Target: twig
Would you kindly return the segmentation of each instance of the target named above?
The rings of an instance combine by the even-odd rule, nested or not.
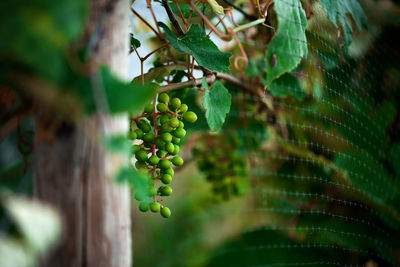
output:
[[[131,10],[135,15],[136,16],[151,29],[156,35],[160,40],[163,40],[163,38],[160,34],[160,33],[155,30],[143,17],[141,17],[132,7],[130,8]]]
[[[184,32],[179,23],[175,15],[171,9],[167,0],[162,0],[163,4],[164,7],[170,20],[172,24],[176,30],[178,32],[179,36],[184,34]]]
[[[238,11],[243,15],[249,20],[254,20],[258,18],[256,17],[255,17],[245,12],[244,10],[230,2],[231,1],[225,0],[222,1],[224,2],[230,6],[231,6]]]

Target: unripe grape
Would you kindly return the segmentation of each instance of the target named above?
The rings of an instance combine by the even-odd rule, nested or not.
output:
[[[173,130],[173,128],[168,124],[163,124],[161,128],[162,131],[165,132],[169,132]]]
[[[149,159],[148,161],[150,165],[154,166],[158,164],[159,163],[159,159],[156,155],[152,155]]]
[[[150,124],[146,122],[147,123],[143,123],[141,126],[142,131],[145,133],[149,133],[151,129],[151,128]]]
[[[189,107],[185,104],[182,104],[180,108],[180,112],[183,113],[187,112],[188,108]]]
[[[169,208],[164,206],[164,207],[161,208],[160,213],[162,217],[167,218],[171,216],[171,212]]]
[[[165,143],[161,138],[157,138],[155,141],[155,144],[157,148],[162,149],[164,148],[165,144]]]
[[[159,163],[160,168],[163,169],[167,169],[171,167],[171,162],[169,160],[165,159],[163,161],[162,159]]]
[[[172,143],[177,144],[179,144],[181,140],[181,139],[174,136],[172,140]]]
[[[141,170],[142,169],[147,170],[147,166],[146,163],[138,161],[135,163],[135,166],[137,170]]]
[[[179,121],[179,126],[177,127],[181,128],[184,128],[184,123],[181,121]]]
[[[134,154],[138,151],[140,150],[140,146],[138,145],[133,145],[132,148],[132,153]]]
[[[173,160],[171,160],[174,165],[177,166],[182,166],[183,164],[183,159],[179,156],[175,156],[175,157],[171,159]]]
[[[162,150],[158,150],[156,153],[159,158],[163,158],[166,157],[167,153],[166,151]]]
[[[150,208],[150,206],[148,202],[142,201],[139,203],[139,210],[142,212],[147,212]]]
[[[191,111],[189,111],[185,113],[184,116],[184,120],[190,123],[194,123],[197,119],[197,115],[193,112]]]
[[[175,148],[174,145],[174,143],[173,145],[170,141],[170,143],[167,143],[165,147],[166,151],[169,153],[173,153]]]
[[[169,174],[164,174],[161,179],[161,181],[165,184],[170,184],[172,180],[172,176]]]
[[[150,207],[151,211],[155,213],[160,211],[160,204],[158,202],[155,202],[151,203]]]
[[[169,154],[176,155],[179,153],[180,149],[180,147],[178,145],[174,144],[174,151]]]
[[[143,136],[143,140],[146,142],[150,142],[149,143],[154,141],[154,137],[155,137],[153,133],[148,133]]]
[[[162,140],[166,142],[170,142],[172,141],[172,137],[174,137],[169,133],[164,133],[162,136]]]
[[[182,128],[177,128],[174,132],[174,136],[178,138],[182,138],[186,135],[186,131]]]
[[[171,175],[172,178],[174,176],[174,172],[173,168],[170,167],[166,169],[162,172],[165,174],[167,174]]]
[[[158,103],[157,105],[157,109],[159,112],[163,112],[167,111],[167,107],[166,104],[162,103]]]
[[[133,140],[137,139],[137,135],[136,132],[132,131],[130,131],[129,134],[129,138]]]
[[[170,119],[168,115],[170,114],[165,114],[161,116],[160,119],[160,123],[163,124],[167,123],[169,120]]]
[[[170,107],[174,110],[178,110],[176,109],[180,108],[181,104],[181,100],[180,99],[175,97],[175,98],[172,99],[170,103]]]
[[[172,118],[169,122],[170,126],[173,128],[177,128],[179,126],[179,122],[178,118],[174,117],[176,118]]]
[[[167,93],[161,93],[160,95],[159,93],[158,100],[160,102],[165,103],[165,104],[169,102],[169,97]]]
[[[161,196],[168,196],[172,195],[172,188],[169,186],[160,186],[158,191],[159,191]]]
[[[148,158],[147,152],[141,149],[142,150],[137,151],[135,154],[136,159],[141,162],[145,162]]]
[[[156,195],[157,193],[157,189],[154,187],[150,187],[149,192],[148,190],[148,195],[151,197]]]
[[[152,104],[147,104],[144,108],[144,112],[147,113],[152,113],[154,110],[154,105]]]
[[[141,129],[136,129],[135,132],[137,136],[137,139],[141,139],[142,138],[144,133],[143,132]]]

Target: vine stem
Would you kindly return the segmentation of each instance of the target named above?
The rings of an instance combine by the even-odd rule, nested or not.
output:
[[[157,94],[155,94],[153,98],[153,104],[154,110],[152,114],[151,114],[153,118],[154,132],[155,139],[158,135],[157,119],[156,104],[156,98]],[[152,145],[152,155],[156,155],[156,146],[154,142]],[[154,165],[152,171],[153,177],[156,177],[156,165]],[[153,199],[156,203],[156,197],[154,194]],[[153,187],[155,187],[155,180],[154,178]]]

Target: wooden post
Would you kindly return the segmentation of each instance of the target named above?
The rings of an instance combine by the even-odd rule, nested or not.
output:
[[[112,173],[116,168],[111,159],[99,144],[98,139],[101,134],[126,133],[128,128],[128,120],[126,116],[114,118],[99,113],[88,119],[79,126],[72,126],[62,122],[52,122],[44,119],[46,115],[38,115],[35,120],[36,125],[35,150],[33,165],[35,197],[54,206],[61,214],[63,221],[63,235],[59,245],[48,258],[43,260],[42,266],[61,267],[81,266],[90,267],[126,267],[131,266],[130,196],[128,187],[116,186],[112,181]],[[128,65],[129,37],[129,28],[128,21],[129,3],[125,0],[90,0],[90,15],[85,34],[85,42],[91,45],[91,61],[109,65],[114,73],[123,78],[127,77]],[[51,131],[54,140],[43,138],[49,134],[42,134]]]

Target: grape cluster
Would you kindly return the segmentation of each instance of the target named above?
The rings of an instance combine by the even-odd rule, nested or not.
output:
[[[193,156],[197,158],[198,167],[206,176],[207,181],[211,183],[213,188],[214,198],[216,201],[227,200],[232,196],[237,196],[243,194],[245,183],[242,182],[247,179],[247,168],[245,159],[235,149],[235,142],[223,135],[215,136],[208,136],[213,140],[212,143],[205,141],[206,146],[201,148],[198,146],[193,149]]]
[[[156,198],[160,196],[168,196],[172,195],[172,189],[169,185],[172,181],[174,174],[174,170],[171,166],[183,166],[183,159],[178,154],[180,150],[179,144],[181,140],[186,134],[183,121],[193,123],[197,120],[197,115],[193,112],[188,110],[188,105],[181,103],[180,99],[176,97],[171,99],[167,93],[162,93],[158,95],[158,104],[154,99],[153,103],[145,105],[143,114],[131,120],[135,123],[131,125],[130,138],[134,140],[141,140],[141,142],[135,141],[133,147],[133,153],[137,161],[135,164],[136,168],[142,172],[149,174],[149,191],[145,193],[139,191],[135,193],[135,199],[140,201],[139,210],[143,212],[150,210],[155,213],[160,212],[161,215],[166,218],[170,216],[171,212],[169,208],[160,204],[160,200]],[[163,185],[157,187],[157,181],[160,181]]]

